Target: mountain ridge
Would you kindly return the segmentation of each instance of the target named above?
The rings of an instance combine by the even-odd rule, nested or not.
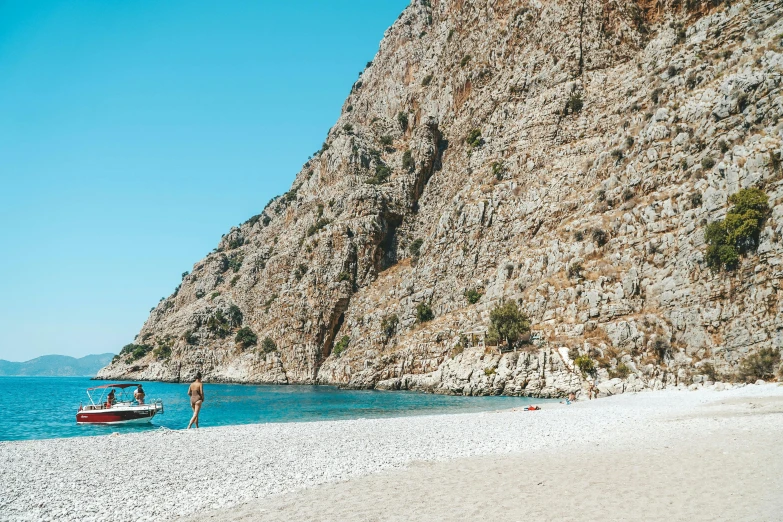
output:
[[[598,387],[603,394],[670,386],[695,386],[736,374],[748,358],[783,347],[780,332],[783,195],[781,171],[783,32],[781,1],[709,2],[496,1],[434,0],[413,2],[385,34],[377,54],[354,85],[321,150],[297,174],[291,190],[224,236],[216,250],[194,265],[175,292],[153,310],[135,342],[98,374],[99,378],[186,380],[199,370],[212,381],[335,384],[359,388],[411,389],[441,393],[557,396]],[[734,270],[713,270],[708,263],[705,227],[726,217],[732,193],[753,187],[763,189],[771,208],[755,242]],[[516,301],[533,322],[532,342],[509,354],[483,346],[491,309],[508,300]]]
[[[112,352],[102,354],[92,354],[78,358],[60,355],[46,355],[22,362],[14,362],[0,359],[0,376],[94,376],[116,356]]]

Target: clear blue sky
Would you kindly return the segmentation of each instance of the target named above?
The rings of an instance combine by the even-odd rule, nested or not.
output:
[[[0,358],[18,361],[53,353],[77,356],[116,351],[132,340],[154,305],[178,285],[181,274],[212,249],[226,230],[260,211],[270,198],[287,190],[300,167],[321,144],[359,72],[374,57],[383,34],[407,4],[408,0],[209,1],[1,0],[0,11]]]

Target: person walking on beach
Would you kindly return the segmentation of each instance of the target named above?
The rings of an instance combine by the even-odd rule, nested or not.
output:
[[[134,392],[134,397],[139,405],[143,405],[144,403],[145,393],[143,389],[141,384],[139,384],[137,388]]]
[[[203,384],[201,381],[202,376],[201,372],[197,372],[194,382],[189,386],[188,394],[190,397],[190,403],[194,413],[188,425],[187,429],[189,429],[194,423],[197,429],[199,426],[198,417],[204,398]]]

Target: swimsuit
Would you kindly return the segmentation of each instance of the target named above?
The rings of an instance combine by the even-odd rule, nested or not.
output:
[[[203,401],[203,397],[201,393],[198,389],[190,389],[189,392],[191,396],[190,403],[191,401],[191,406],[194,407],[198,402],[202,402]]]

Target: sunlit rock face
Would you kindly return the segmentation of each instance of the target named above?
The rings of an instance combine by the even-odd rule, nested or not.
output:
[[[354,85],[322,149],[303,166],[289,192],[269,203],[258,215],[227,232],[216,249],[192,268],[178,290],[154,309],[133,343],[150,347],[135,356],[123,354],[99,373],[100,378],[185,380],[202,370],[207,380],[264,383],[323,383],[365,388],[412,389],[441,393],[558,396],[587,389],[591,383],[573,362],[581,354],[595,360],[600,394],[699,383],[733,372],[747,355],[783,345],[782,280],[783,171],[781,166],[783,42],[783,1],[745,1],[715,7],[704,2],[669,2],[415,0],[384,35],[378,54]],[[762,187],[772,209],[757,247],[731,272],[714,272],[705,263],[704,225],[727,215],[728,196],[745,187]],[[532,341],[507,354],[480,344],[492,309],[504,300],[516,300],[532,321]],[[244,346],[235,340],[239,327],[251,328],[258,342]],[[435,319],[422,323],[415,315],[420,302],[430,306]],[[466,289],[481,293],[475,305],[465,298]]]

